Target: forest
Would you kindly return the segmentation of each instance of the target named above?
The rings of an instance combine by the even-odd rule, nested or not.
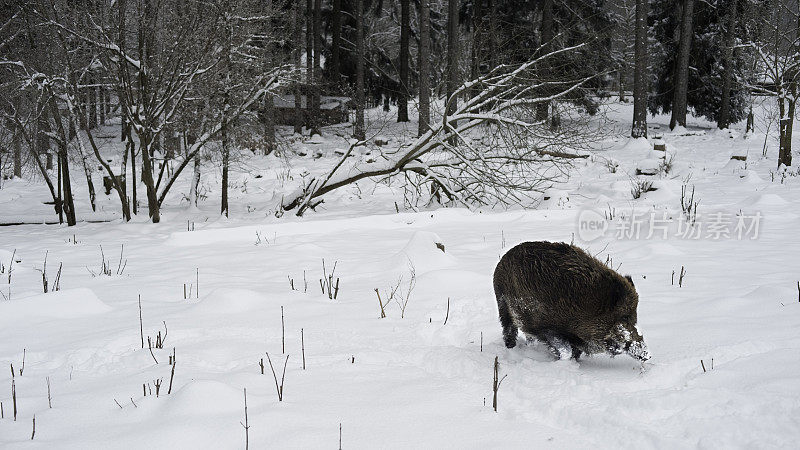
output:
[[[0,0],[0,448],[507,448],[796,448],[800,435],[796,420],[800,405],[800,273],[798,136],[793,133],[800,70],[800,1],[785,0]]]
[[[779,165],[791,166],[798,55],[798,10],[792,2],[751,0],[721,1],[410,1],[208,1],[128,0],[111,2],[5,2],[0,20],[0,115],[0,167],[4,178],[31,176],[45,181],[60,222],[77,223],[72,179],[85,178],[93,212],[100,179],[115,192],[124,221],[144,212],[157,224],[166,198],[181,177],[191,177],[188,200],[196,205],[202,160],[211,160],[221,174],[218,196],[221,214],[228,216],[231,155],[244,148],[255,154],[298,152],[297,141],[323,135],[324,126],[348,123],[349,151],[369,143],[364,112],[383,107],[385,121],[416,122],[416,130],[405,130],[415,141],[401,151],[383,151],[379,162],[344,174],[335,163],[326,177],[309,180],[294,196],[284,197],[276,209],[302,214],[330,191],[363,178],[403,174],[414,189],[429,192],[431,202],[469,206],[527,204],[528,194],[552,179],[541,173],[541,165],[565,163],[594,140],[593,131],[580,126],[610,98],[632,103],[631,137],[648,137],[647,114],[670,114],[669,129],[686,126],[687,113],[714,121],[721,130],[745,119],[752,132],[754,97],[772,96],[778,103]],[[111,164],[97,136],[110,132],[113,123],[120,141]],[[469,144],[476,135],[493,143]]]

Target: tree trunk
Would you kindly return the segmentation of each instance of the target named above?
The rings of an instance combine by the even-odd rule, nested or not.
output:
[[[98,87],[99,109],[99,121],[100,125],[105,125],[106,120],[107,106],[107,97],[105,93],[105,87]]]
[[[62,168],[61,164],[60,151],[57,160],[57,188],[56,209],[58,213],[59,219],[59,224],[63,224],[64,220],[63,195],[62,189],[63,185],[62,180]]]
[[[733,0],[728,7],[729,9],[726,22],[725,39],[725,46],[723,50],[723,84],[722,91],[721,106],[717,124],[719,129],[724,129],[729,127],[730,123],[730,97],[733,79],[733,58],[735,42],[736,15],[737,13],[737,1]]]
[[[153,145],[152,138],[149,132],[144,132],[140,137],[140,143],[144,137],[144,143],[141,147],[140,151],[142,158],[142,180],[145,185],[148,204],[148,214],[154,224],[160,222],[160,210],[157,197],[153,175],[153,164],[150,153],[150,149]]]
[[[397,122],[408,122],[408,98],[410,97],[409,70],[409,65],[410,53],[409,46],[410,24],[410,0],[400,0],[401,12],[400,41],[399,63],[400,89],[398,100],[398,109]]]
[[[138,215],[138,209],[137,188],[139,180],[136,175],[136,164],[135,145],[132,140],[130,135],[128,135],[126,146],[130,149],[131,161],[131,176],[132,198],[132,211],[134,215]]]
[[[340,54],[341,44],[341,4],[342,0],[333,0],[331,21],[332,23],[332,43],[330,72],[335,86],[339,86],[341,82]]]
[[[224,35],[224,43],[223,68],[225,76],[223,91],[223,102],[221,136],[222,166],[222,170],[221,214],[229,217],[228,191],[229,177],[230,143],[229,117],[230,107],[230,95],[232,60],[232,25],[231,9],[225,12]]]
[[[200,160],[199,155],[194,157],[193,166],[193,173],[192,180],[190,185],[190,189],[189,200],[191,206],[197,207],[198,203],[200,175]]]
[[[154,0],[144,0],[144,13],[140,15],[139,30],[139,46],[141,58],[138,73],[139,95],[140,107],[145,105],[150,94],[150,77],[155,75],[152,72],[154,68],[153,60],[154,46],[152,30],[147,26],[157,24],[157,16],[156,7],[152,4]],[[149,126],[155,122],[155,117],[149,117],[150,113],[149,108],[144,108],[144,119],[139,136],[140,152],[142,159],[142,180],[145,185],[148,204],[148,214],[154,224],[160,222],[160,210],[153,177],[152,151],[157,137],[153,135]]]
[[[317,134],[321,135],[320,125],[321,113],[320,109],[321,101],[321,56],[323,43],[322,40],[321,14],[321,0],[314,0],[313,19],[313,88],[311,120],[311,135]]]
[[[264,124],[264,155],[270,155],[275,149],[275,122],[274,117],[275,113],[274,102],[274,97],[270,94],[265,95],[262,103]]]
[[[302,2],[296,1],[293,6],[294,20],[294,27],[293,64],[301,64],[301,49],[302,27]],[[296,80],[294,90],[294,133],[301,134],[303,125],[302,94],[302,80]]]
[[[92,177],[92,169],[91,165],[87,161],[88,157],[84,154],[81,154],[82,165],[87,182],[88,193],[91,207],[93,212],[97,211],[96,210],[96,193]]]
[[[476,80],[480,75],[480,66],[482,47],[483,22],[484,22],[482,7],[483,5],[483,0],[473,0],[472,23],[472,38],[470,60],[470,80]],[[470,96],[473,97],[478,94],[481,87],[477,85],[471,89]]]
[[[22,178],[22,164],[21,145],[19,137],[19,132],[14,131],[12,143],[13,151],[13,173],[14,177],[18,178]]]
[[[89,125],[92,129],[96,127],[98,123],[97,120],[98,98],[97,93],[97,88],[93,85],[95,85],[95,74],[89,73],[87,77],[87,82],[91,86],[87,88],[88,106],[88,115]]]
[[[356,18],[356,56],[357,60],[356,69],[356,76],[355,99],[356,106],[354,130],[354,138],[360,140],[365,140],[365,120],[364,116],[365,102],[364,69],[364,58],[365,54],[364,47],[364,0],[356,0],[356,8],[355,12]]]
[[[489,58],[492,68],[497,67],[500,61],[498,37],[497,12],[496,0],[488,0],[489,18],[489,28],[488,32],[489,38]]]
[[[552,51],[552,41],[554,37],[553,10],[553,0],[544,0],[542,8],[542,18],[540,26],[541,44],[541,50],[540,54],[544,55]],[[545,121],[547,120],[550,103],[549,101],[537,104],[536,113],[536,121]],[[543,70],[547,70],[546,64]]]
[[[124,81],[128,70],[124,64],[119,64],[118,79],[118,84],[116,85],[118,101],[120,106],[121,126],[121,141],[125,141],[125,139],[130,137],[129,132],[130,134],[127,112],[125,91],[124,88]],[[127,11],[127,5],[126,0],[118,0],[118,29],[117,44],[123,53],[126,51],[125,33],[126,25],[125,19]],[[135,159],[131,159],[134,166],[135,166]],[[135,183],[136,180],[131,181]]]
[[[780,116],[779,123],[779,144],[778,167],[784,165],[788,167],[792,165],[792,156],[791,152],[792,146],[791,142],[795,107],[795,97],[794,86],[790,86],[791,93],[779,96],[778,100]]]
[[[262,103],[262,110],[264,125],[264,155],[269,155],[275,150],[275,135],[274,98],[270,93],[264,96]],[[267,43],[264,50],[265,54],[263,60],[265,73],[270,71],[272,64],[272,49],[271,44]],[[267,16],[271,16],[273,12],[272,4],[272,0],[266,0],[265,13]],[[269,36],[273,31],[267,19],[267,24],[264,28],[264,35]]]
[[[313,120],[312,115],[312,94],[314,83],[314,70],[313,53],[314,49],[313,28],[313,20],[314,0],[306,0],[305,19],[306,55],[306,83],[303,94],[305,101],[304,125],[311,129]]]
[[[37,139],[34,126],[34,134],[28,135],[25,131],[24,126],[17,118],[14,123],[15,128],[19,136],[23,137],[26,142],[31,158],[40,172],[51,194],[51,197],[56,205],[57,206],[58,197],[55,188],[43,163],[42,162],[37,150]],[[57,207],[55,211],[58,213]]]
[[[72,226],[76,225],[76,217],[74,205],[74,199],[71,187],[71,182],[67,152],[67,145],[63,143],[59,145],[59,157],[61,169],[61,174],[63,191],[62,202],[62,207],[67,218],[67,222],[68,226]]]
[[[670,129],[674,129],[677,126],[686,126],[687,105],[688,70],[693,30],[692,32],[694,0],[684,0],[684,4],[681,22],[680,39],[678,57],[676,62],[675,79],[675,84],[673,92],[672,111],[670,122]]]
[[[47,170],[53,170],[53,159],[49,143],[50,139],[47,134],[51,131],[45,110],[46,105],[40,100],[36,100],[37,111],[40,111],[40,115],[36,122],[36,132],[35,136],[36,150],[39,155],[45,155],[46,165]]]
[[[419,107],[418,136],[422,135],[429,130],[430,116],[430,0],[420,0],[419,30],[420,36],[419,40],[418,59],[419,83]]]
[[[107,88],[102,88],[101,92],[103,96],[104,114],[106,117],[107,120],[109,115],[111,111],[110,98],[109,92]]]
[[[454,114],[457,108],[458,102],[458,98],[451,98],[459,87],[458,46],[458,12],[459,0],[448,0],[448,22],[447,29],[448,37],[447,53],[447,102],[446,115]],[[452,123],[452,127],[457,127],[457,123]],[[451,144],[455,143],[454,139]]]
[[[631,135],[634,138],[647,137],[647,103],[648,81],[648,51],[647,30],[648,0],[636,0],[635,9],[635,31],[634,54],[634,78],[633,99],[634,105]]]
[[[64,193],[58,197],[62,199],[61,206],[63,211],[67,218],[68,227],[76,225],[76,220],[69,168],[69,164],[67,152],[67,144],[68,140],[64,126],[55,101],[55,97],[51,97],[49,102],[50,114],[53,118],[59,138],[57,142],[58,148],[59,168],[61,183],[58,190]]]
[[[228,193],[229,173],[229,159],[230,153],[229,142],[229,138],[227,130],[227,124],[223,126],[221,133],[222,147],[222,175],[221,214],[229,217]]]

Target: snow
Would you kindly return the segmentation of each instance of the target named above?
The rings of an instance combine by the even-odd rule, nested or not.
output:
[[[684,135],[688,134],[688,129],[681,125],[677,125],[671,130],[671,134],[676,135]]]
[[[655,158],[647,158],[639,161],[637,165],[637,170],[645,175],[655,175],[659,170],[663,161],[663,158],[659,159]]]
[[[245,156],[231,174],[231,218],[218,217],[219,173],[205,165],[202,182],[209,197],[194,209],[181,200],[181,191],[188,192],[190,174],[184,175],[166,199],[162,224],[148,224],[142,212],[132,223],[120,223],[115,196],[98,195],[98,213],[114,218],[111,222],[0,227],[0,264],[6,269],[16,249],[10,285],[6,271],[0,275],[0,397],[5,415],[0,421],[0,448],[225,448],[245,446],[243,387],[247,389],[249,436],[251,448],[317,448],[338,446],[340,423],[343,448],[793,448],[800,437],[795,421],[800,409],[800,306],[797,287],[800,219],[797,169],[776,173],[777,143],[769,137],[766,159],[761,157],[764,126],[745,139],[742,124],[732,125],[733,133],[713,132],[713,124],[690,119],[689,133],[666,133],[663,137],[674,160],[672,171],[648,178],[658,190],[632,200],[630,179],[651,150],[649,141],[628,139],[631,105],[609,104],[606,113],[615,132],[597,146],[592,158],[576,161],[572,178],[549,189],[533,208],[509,210],[408,207],[400,181],[366,181],[331,193],[317,212],[275,218],[275,204],[305,180],[323,173],[340,158],[329,151],[349,144],[326,127],[319,158]],[[502,254],[520,241],[572,241],[633,279],[640,299],[637,328],[643,333],[651,359],[644,366],[628,356],[595,356],[557,361],[540,342],[504,348],[492,286],[492,270]],[[0,191],[0,222],[12,222],[15,216],[54,219],[46,186],[34,179],[6,181]],[[735,223],[737,215],[762,217],[757,236],[713,238],[707,234],[718,211]],[[682,185],[695,186],[700,238],[675,236]],[[651,215],[672,218],[669,238],[647,237],[646,222],[639,238],[620,238],[620,223]],[[401,275],[406,290],[411,262],[417,279],[404,314],[388,294]],[[323,258],[329,274],[335,261],[341,288],[335,301],[320,291]],[[492,411],[492,364],[497,355],[504,380],[498,392],[498,413]],[[61,291],[41,293],[44,255],[49,283],[62,263]],[[78,216],[89,210],[82,174],[74,171]],[[580,218],[604,221],[599,235],[583,241]],[[382,133],[393,147],[408,140],[394,120]],[[288,354],[283,402],[278,400],[267,351],[279,380]],[[10,363],[14,366],[19,418],[12,419]],[[147,338],[164,332],[168,330],[163,349],[147,350]],[[114,269],[111,276],[99,275],[100,245]],[[748,161],[727,169],[731,153],[748,153]],[[121,243],[127,263],[124,273],[116,274]],[[168,390],[173,347],[177,358],[171,394]],[[667,129],[668,117],[656,116],[649,125]],[[142,394],[160,378],[160,396]],[[142,348],[139,326],[139,295],[145,344]],[[381,320],[376,287],[388,315]],[[48,407],[46,376],[51,382],[52,408]],[[32,415],[36,415],[36,438],[30,441]],[[383,126],[371,110],[373,127]],[[620,165],[611,173],[607,159]]]
[[[646,137],[640,137],[638,138],[628,138],[628,139],[623,148],[626,150],[633,151],[649,152],[653,147]]]
[[[19,321],[25,322],[73,319],[102,314],[112,310],[99,299],[90,289],[84,288],[68,289],[48,294],[34,295],[20,299],[15,297],[8,301],[0,302],[0,323],[4,326],[10,326]]]

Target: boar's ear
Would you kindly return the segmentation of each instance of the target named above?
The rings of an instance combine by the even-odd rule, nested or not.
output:
[[[630,283],[632,287],[636,287],[635,286],[632,279],[630,275],[625,275],[624,278]]]

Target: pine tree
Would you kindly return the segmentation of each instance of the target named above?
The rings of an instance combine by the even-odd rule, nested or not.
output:
[[[648,51],[647,26],[648,0],[636,0],[635,10],[635,41],[634,86],[633,94],[634,98],[634,107],[632,129],[631,134],[632,138],[647,137],[647,113],[646,109],[647,105],[648,79]]]
[[[686,97],[686,105],[697,115],[716,122],[722,110],[725,66],[724,62],[726,49],[730,47],[726,41],[725,25],[728,18],[730,0],[695,1],[693,13],[692,46],[688,56],[688,67]],[[648,108],[652,114],[673,112],[674,89],[677,82],[676,71],[679,41],[680,16],[672,0],[655,0],[650,3],[653,41],[651,46],[652,80]],[[733,50],[730,62],[731,78],[728,123],[736,123],[746,116],[747,88],[739,83],[746,66],[745,53]],[[738,20],[734,36],[746,36],[742,22]],[[738,8],[742,8],[744,2],[738,2]]]

